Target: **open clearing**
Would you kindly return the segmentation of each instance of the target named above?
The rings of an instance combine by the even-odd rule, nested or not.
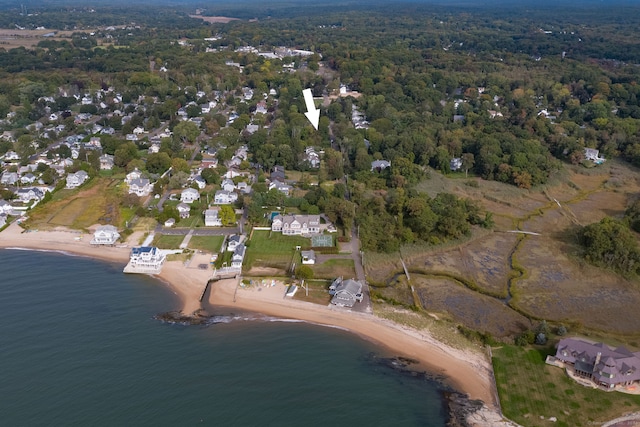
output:
[[[77,190],[63,190],[65,198],[60,198],[59,194],[46,204],[37,206],[29,213],[28,227],[45,230],[61,226],[77,229],[86,229],[96,224],[111,224],[122,228],[124,220],[128,219],[121,213],[119,204],[120,198],[119,182],[109,178],[94,178],[87,186]]]

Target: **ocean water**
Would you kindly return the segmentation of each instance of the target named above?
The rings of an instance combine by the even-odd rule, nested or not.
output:
[[[372,355],[382,351],[370,343],[342,330],[269,318],[257,314],[218,312],[217,323],[205,326],[188,326],[164,323],[154,319],[154,315],[177,308],[177,302],[166,286],[149,277],[121,274],[122,266],[62,254],[0,249],[0,424],[7,426],[174,426],[180,425],[259,426],[444,426],[446,421],[442,395],[435,383],[396,371],[380,363]]]

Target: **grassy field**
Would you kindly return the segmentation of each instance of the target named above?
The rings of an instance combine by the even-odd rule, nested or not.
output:
[[[308,291],[300,287],[294,297],[295,300],[310,302],[322,305],[328,305],[331,299],[328,290],[331,281],[319,280],[311,280],[309,281],[305,281],[305,286],[308,287]]]
[[[248,245],[244,263],[245,269],[250,269],[254,267],[273,267],[283,269],[287,269],[292,261],[296,246],[308,247],[310,243],[310,239],[297,236],[284,236],[280,233],[272,233],[266,230],[257,230],[252,233],[252,237]]]
[[[201,250],[213,253],[218,253],[221,251],[224,238],[224,236],[192,236],[188,246],[189,248],[194,249]]]
[[[314,277],[318,279],[333,279],[339,276],[346,278],[351,278],[356,276],[353,259],[330,259],[320,264],[310,265],[314,273]]]
[[[120,201],[122,191],[119,185],[121,181],[108,178],[94,178],[89,183],[77,190],[61,190],[55,194],[50,202],[36,207],[30,212],[29,227],[45,230],[61,226],[76,229],[86,229],[96,224],[112,224],[122,228],[125,220],[130,219],[130,212],[121,212]]]
[[[203,227],[204,225],[204,220],[202,216],[200,215],[191,215],[190,217],[182,219],[175,224],[175,227],[194,228],[199,227]]]
[[[627,412],[640,409],[640,397],[616,392],[607,392],[584,387],[571,380],[561,368],[544,364],[547,353],[555,353],[551,348],[535,349],[509,346],[493,349],[493,363],[501,404],[505,416],[524,426],[531,427],[555,425],[559,427],[575,427],[600,425],[605,421],[614,419]],[[552,424],[549,420],[550,417],[557,417],[557,422]]]
[[[153,240],[152,245],[162,249],[178,249],[183,240],[185,236],[181,235],[155,235]]]

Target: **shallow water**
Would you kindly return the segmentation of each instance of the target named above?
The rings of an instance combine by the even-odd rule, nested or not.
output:
[[[2,425],[18,426],[59,425],[107,426],[120,425],[244,425],[310,426],[341,425],[445,426],[443,399],[437,384],[401,373],[382,365],[370,356],[379,350],[370,343],[342,330],[247,313],[220,312],[207,326],[185,326],[156,321],[153,315],[175,308],[174,296],[163,284],[149,277],[121,274],[122,266],[52,253],[0,249],[0,322],[2,334],[0,397]]]

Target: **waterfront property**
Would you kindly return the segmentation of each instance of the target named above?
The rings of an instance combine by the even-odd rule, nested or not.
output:
[[[117,230],[115,226],[111,225],[105,225],[97,228],[95,232],[94,231],[94,236],[90,243],[93,245],[114,245],[120,237],[120,235]]]
[[[278,214],[273,219],[271,228],[273,232],[282,232],[283,235],[302,235],[306,236],[320,233],[320,219],[319,215],[295,215],[291,214],[283,215]]]
[[[632,352],[621,346],[614,349],[603,343],[594,343],[575,338],[566,338],[559,341],[555,357],[549,356],[546,363],[565,368],[570,375],[579,382],[595,386],[608,391],[619,389],[633,390],[640,386],[640,352]]]
[[[135,273],[156,274],[160,273],[162,266],[166,260],[166,256],[158,247],[143,246],[141,247],[135,247],[131,250],[129,263],[127,265],[124,269],[124,273]]]
[[[246,246],[241,243],[236,246],[236,247],[233,253],[231,261],[231,267],[237,269],[241,269],[242,267],[243,262],[246,250]]]
[[[351,307],[357,302],[361,302],[363,300],[362,289],[362,284],[358,281],[351,279],[343,280],[343,277],[337,277],[329,287],[329,294],[333,296],[331,303],[338,306]]]

